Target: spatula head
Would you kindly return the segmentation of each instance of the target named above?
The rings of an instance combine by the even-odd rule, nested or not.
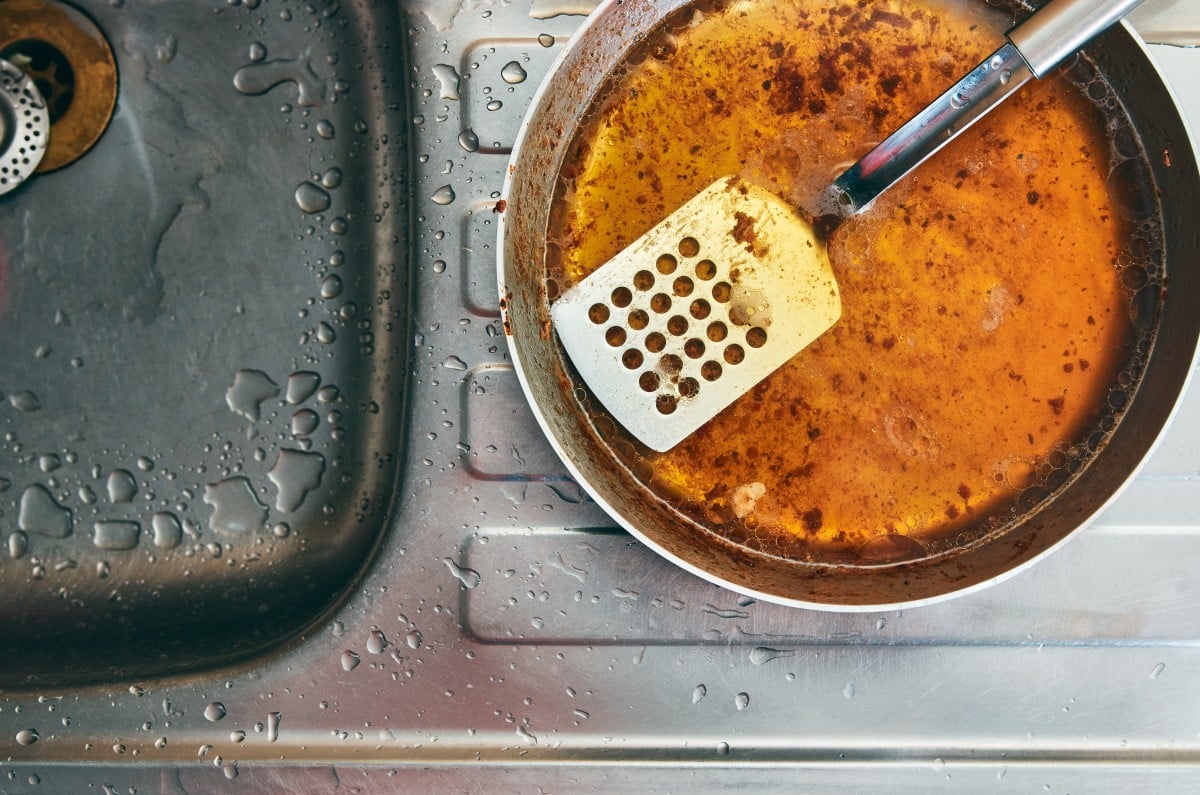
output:
[[[816,238],[811,225],[787,204],[769,192],[732,176],[715,182],[557,300],[551,308],[552,322],[565,350],[590,390],[617,422],[648,447],[660,451],[669,450],[828,330],[841,315],[840,293],[823,243]]]

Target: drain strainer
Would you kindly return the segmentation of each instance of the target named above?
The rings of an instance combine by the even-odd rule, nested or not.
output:
[[[49,114],[45,103],[34,83],[25,73],[7,61],[0,60],[0,145],[0,195],[13,190],[34,173],[47,151],[50,127]]]
[[[115,108],[118,86],[116,65],[110,45],[99,27],[84,13],[71,5],[53,0],[0,0],[0,58],[10,61],[33,79],[46,101],[52,127],[49,148],[37,172],[45,173],[72,163],[92,148],[107,128]]]

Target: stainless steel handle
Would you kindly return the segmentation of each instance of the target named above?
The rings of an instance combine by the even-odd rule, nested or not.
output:
[[[1139,5],[1143,0],[1053,0],[1008,33],[1009,41],[851,167],[826,190],[816,208],[821,227],[827,234],[843,220],[865,208],[877,196],[923,162],[1023,85],[1032,76],[1039,77]]]
[[[1028,64],[1035,77],[1040,78],[1066,58],[1081,48],[1097,35],[1123,18],[1141,4],[1142,0],[1054,0],[1008,32],[1007,38],[1017,49]]]

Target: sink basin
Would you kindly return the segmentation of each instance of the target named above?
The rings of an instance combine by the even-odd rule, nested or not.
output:
[[[303,630],[339,600],[368,561],[390,514],[405,395],[407,306],[408,164],[403,48],[389,46],[404,31],[396,4],[311,3],[267,6],[258,2],[145,4],[91,0],[79,4],[110,44],[120,82],[115,112],[96,144],[71,165],[36,176],[0,200],[0,643],[0,688],[40,687],[177,673],[254,656]],[[75,64],[76,98],[87,90],[88,71]]]

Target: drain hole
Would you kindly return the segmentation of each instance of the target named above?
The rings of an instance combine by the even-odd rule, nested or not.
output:
[[[12,43],[0,50],[0,58],[11,62],[29,76],[46,102],[50,123],[54,124],[66,113],[75,96],[76,79],[74,70],[65,55],[53,45],[40,40],[27,39]]]

